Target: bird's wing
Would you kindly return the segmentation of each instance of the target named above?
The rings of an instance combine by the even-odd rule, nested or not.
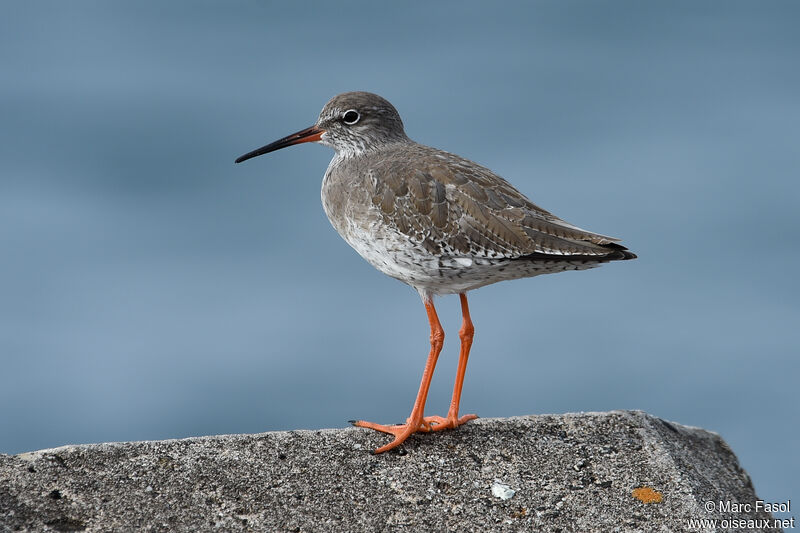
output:
[[[375,185],[373,202],[385,219],[413,241],[421,243],[432,253],[506,259],[542,254],[554,259],[578,256],[608,256],[626,248],[615,243],[618,239],[586,231],[566,222],[534,204],[505,180],[484,167],[449,153],[418,145],[419,157],[408,157],[408,151],[404,152],[405,158],[388,157],[370,171]]]

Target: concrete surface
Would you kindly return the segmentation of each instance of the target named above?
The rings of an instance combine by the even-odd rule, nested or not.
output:
[[[664,421],[641,412],[620,411],[476,420],[455,431],[413,436],[402,449],[376,456],[369,453],[389,437],[359,428],[206,437],[178,440],[69,446],[11,456],[0,454],[0,531],[359,531],[543,531],[547,532],[780,531],[757,523],[732,524],[731,520],[770,520],[771,515],[753,510],[756,496],[749,478],[726,443],[717,434]],[[728,502],[749,504],[751,512],[707,512],[708,501],[718,508]],[[726,519],[729,527],[689,525],[689,519]]]

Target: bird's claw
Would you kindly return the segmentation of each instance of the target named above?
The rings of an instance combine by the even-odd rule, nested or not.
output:
[[[477,415],[470,414],[459,417],[454,415],[446,417],[434,416],[423,417],[418,422],[408,419],[405,424],[385,425],[360,420],[351,422],[354,426],[370,429],[393,435],[395,439],[388,444],[378,448],[374,453],[378,454],[396,447],[403,443],[411,434],[418,432],[430,432],[439,431],[450,428],[455,428],[469,421],[477,418]]]

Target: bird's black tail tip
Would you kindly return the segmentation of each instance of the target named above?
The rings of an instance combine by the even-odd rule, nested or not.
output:
[[[625,260],[636,259],[637,255],[630,251],[625,247],[621,245],[614,243],[609,243],[602,245],[614,251],[605,257],[609,260]]]

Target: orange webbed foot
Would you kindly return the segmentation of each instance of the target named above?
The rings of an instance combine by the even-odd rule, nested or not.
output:
[[[409,419],[405,424],[385,425],[375,423],[361,420],[350,422],[355,426],[374,430],[393,435],[395,437],[393,441],[386,445],[377,448],[373,453],[378,454],[387,451],[396,447],[403,443],[411,434],[418,432],[425,432],[440,431],[444,429],[453,428],[457,427],[471,420],[478,418],[477,415],[469,414],[459,418],[455,416],[449,416],[446,418],[438,416],[430,416],[422,418],[419,422],[414,422]]]
[[[388,425],[384,425],[366,421],[360,420],[351,422],[355,427],[361,427],[374,430],[393,435],[395,439],[391,442],[376,449],[373,453],[379,454],[394,448],[401,444],[412,434],[419,431],[431,431],[422,422],[414,423],[409,420],[404,424]]]
[[[474,414],[469,414],[459,417],[456,415],[448,415],[448,417],[432,416],[425,417],[424,420],[430,428],[429,431],[440,431],[446,429],[453,429],[470,421],[478,418],[478,416]]]

